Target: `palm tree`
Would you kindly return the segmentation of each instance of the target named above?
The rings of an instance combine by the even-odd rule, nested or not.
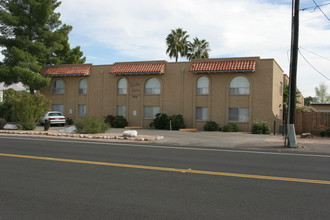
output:
[[[175,57],[177,63],[179,55],[182,57],[187,55],[188,46],[188,42],[187,39],[189,36],[186,31],[182,30],[182,28],[178,28],[174,30],[171,30],[171,33],[167,36],[166,41],[166,43],[168,47],[166,51],[170,58]]]
[[[188,50],[187,57],[189,60],[196,59],[202,59],[209,58],[209,56],[208,52],[210,51],[209,47],[209,43],[205,40],[199,40],[197,37],[193,39],[193,42],[189,42],[188,46]]]

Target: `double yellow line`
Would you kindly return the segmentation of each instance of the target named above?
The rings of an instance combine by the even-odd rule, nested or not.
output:
[[[0,157],[6,157],[17,158],[30,159],[50,161],[61,162],[73,163],[82,164],[96,165],[107,166],[127,168],[141,169],[148,170],[165,171],[172,172],[186,173],[199,174],[219,176],[235,177],[268,180],[284,181],[291,182],[308,183],[319,184],[323,184],[330,185],[330,181],[325,180],[305,179],[298,178],[278,177],[273,176],[255,175],[248,174],[230,173],[226,172],[206,171],[201,170],[183,169],[176,168],[160,167],[151,166],[137,165],[128,164],[114,163],[105,162],[91,161],[71,159],[58,158],[46,157],[35,156],[25,155],[12,154],[0,153]]]

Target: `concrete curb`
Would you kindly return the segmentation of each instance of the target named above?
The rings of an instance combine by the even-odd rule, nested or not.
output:
[[[153,136],[139,135],[136,137],[125,137],[119,134],[115,135],[116,134],[110,135],[112,134],[101,134],[103,135],[95,134],[79,134],[63,133],[47,131],[31,131],[11,130],[0,130],[0,134],[8,134],[23,135],[38,136],[42,136],[63,137],[79,138],[86,139],[93,139],[114,140],[125,140],[138,141],[143,142],[141,141],[149,142],[156,141],[160,140],[164,138],[163,136]]]

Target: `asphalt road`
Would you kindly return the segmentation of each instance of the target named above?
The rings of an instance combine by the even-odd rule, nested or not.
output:
[[[330,213],[330,155],[320,155],[246,151],[215,149],[199,147],[189,148],[146,145],[122,144],[82,141],[67,141],[52,139],[13,137],[0,136],[0,219],[168,219],[311,219],[329,219]]]

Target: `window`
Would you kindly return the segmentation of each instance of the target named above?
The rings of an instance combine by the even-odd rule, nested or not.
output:
[[[250,92],[250,86],[249,82],[247,78],[242,76],[238,76],[231,80],[230,85],[230,95],[248,95]]]
[[[160,107],[158,106],[145,106],[144,109],[144,118],[147,119],[152,119],[156,117],[154,116],[158,113],[160,113]]]
[[[117,90],[118,95],[119,95],[127,94],[127,79],[125,78],[121,78],[118,82],[118,92]]]
[[[57,80],[54,82],[53,89],[53,94],[64,94],[65,87],[64,82],[64,81],[60,79],[61,80]]]
[[[79,94],[87,94],[87,80],[86,79],[82,79],[81,81],[80,79],[79,86]]]
[[[85,104],[79,104],[78,107],[78,116],[85,116],[87,112],[87,108]]]
[[[198,120],[207,121],[208,119],[208,107],[196,107],[196,120]]]
[[[280,82],[280,95],[283,95],[283,84],[284,83]]]
[[[150,78],[149,81],[148,79],[145,85],[145,94],[160,94],[160,81],[158,79],[154,78]]]
[[[248,122],[249,120],[249,109],[247,108],[229,108],[229,121],[238,122]]]
[[[120,116],[126,117],[126,106],[117,106],[117,115]]]
[[[203,76],[204,77],[199,77],[197,81],[197,95],[204,95],[209,93],[209,79],[207,77]]]
[[[52,111],[58,111],[62,113],[63,115],[64,113],[64,105],[62,104],[52,104],[52,109],[51,107]]]

